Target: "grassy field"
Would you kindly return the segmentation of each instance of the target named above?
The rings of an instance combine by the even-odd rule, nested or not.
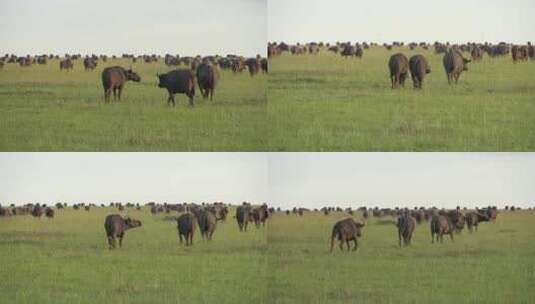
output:
[[[60,72],[58,60],[51,60],[47,65],[22,68],[15,64],[7,64],[0,72],[0,150],[5,151],[255,151],[262,150],[265,145],[265,136],[261,136],[265,126],[267,76],[262,75],[252,78],[246,72],[237,75],[224,71],[212,102],[203,99],[197,89],[194,109],[187,106],[187,98],[183,95],[177,95],[177,108],[167,106],[167,91],[157,87],[157,72],[161,73],[171,70],[161,62],[149,64],[141,63],[132,64],[130,60],[118,59],[99,64],[95,71],[87,72],[83,70],[82,60],[76,61],[74,72]],[[105,105],[100,77],[103,67],[114,65],[131,66],[142,78],[141,83],[128,82],[123,93],[123,101]]]
[[[345,59],[331,52],[323,51],[318,55],[293,56],[287,53],[270,59],[270,75],[268,83],[268,120],[270,124],[268,150],[273,151],[533,151],[535,147],[535,84],[532,80],[535,70],[535,61],[514,65],[510,57],[491,59],[486,56],[482,62],[469,64],[469,71],[462,74],[458,86],[449,86],[442,64],[442,56],[420,49],[411,52],[408,48],[399,48],[389,51],[383,48],[372,48],[364,53],[364,59]],[[391,90],[387,63],[390,56],[397,52],[402,52],[408,57],[418,53],[426,56],[433,72],[425,78],[423,91],[412,90],[412,79],[408,79],[404,89]]]
[[[141,219],[144,226],[127,232],[122,249],[108,251],[102,223],[106,214],[117,211],[109,208],[98,208],[89,212],[68,210],[58,211],[55,220],[35,219],[28,216],[0,218],[0,277],[1,303],[278,303],[528,303],[535,299],[535,291],[531,286],[535,279],[535,212],[500,213],[496,223],[483,223],[477,233],[456,235],[453,244],[446,238],[443,244],[431,244],[427,223],[417,226],[411,248],[398,248],[397,232],[390,218],[371,219],[364,229],[359,251],[350,253],[335,250],[332,254],[327,250],[332,226],[338,219],[348,216],[341,213],[326,215],[307,212],[304,217],[275,214],[266,227],[240,233],[232,217],[218,226],[211,243],[201,241],[198,233],[191,248],[179,247],[174,222],[165,219],[165,215],[151,216],[147,209],[129,212],[130,216]]]

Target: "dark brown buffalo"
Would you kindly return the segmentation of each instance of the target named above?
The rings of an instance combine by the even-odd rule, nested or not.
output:
[[[460,209],[456,209],[458,210],[452,210],[448,212],[446,214],[449,219],[449,220],[453,227],[451,228],[453,229],[458,233],[460,233],[464,227],[466,220],[466,216],[461,213]]]
[[[449,234],[452,241],[453,241],[453,233],[454,227],[453,229],[452,224],[450,221],[446,216],[440,215],[434,215],[431,220],[430,226],[431,230],[432,242],[433,244],[435,240],[435,234],[436,236],[437,243],[440,239],[441,244],[443,241],[443,235],[445,234]]]
[[[54,216],[54,210],[52,208],[48,207],[46,208],[45,209],[45,216],[48,218],[53,218]]]
[[[261,69],[263,73],[268,73],[268,60],[266,58],[262,58],[260,63],[261,65]]]
[[[196,225],[197,220],[194,214],[190,213],[186,213],[179,216],[177,220],[177,227],[180,243],[182,243],[184,237],[186,241],[186,246],[191,246],[195,230],[197,223]]]
[[[236,208],[236,218],[239,228],[240,231],[246,231],[250,217],[250,206],[245,204]]]
[[[410,71],[413,82],[414,88],[418,88],[421,89],[425,75],[430,73],[431,70],[427,61],[424,56],[420,55],[415,55],[410,58],[409,65]]]
[[[460,52],[452,49],[446,53],[443,58],[443,65],[445,69],[447,76],[449,85],[454,79],[456,84],[457,84],[459,78],[462,72],[468,70],[467,63],[472,62],[468,59],[464,58]]]
[[[119,66],[112,67],[108,67],[103,70],[101,76],[104,92],[104,96],[105,102],[109,102],[109,98],[113,90],[114,99],[121,100],[121,93],[124,86],[127,81],[141,82],[141,79],[138,74],[130,69],[127,70]]]
[[[476,46],[471,50],[471,55],[473,62],[482,60],[483,56],[483,51],[480,47]]]
[[[195,93],[195,75],[192,70],[176,69],[178,70],[171,71],[166,74],[158,74],[159,82],[158,87],[167,89],[169,94],[168,100],[168,104],[173,104],[171,105],[176,106],[174,95],[178,93],[179,94],[184,94],[189,97],[189,105],[192,106],[194,105],[193,100]]]
[[[93,58],[88,57],[86,58],[85,58],[83,62],[84,68],[87,72],[89,70],[93,70],[95,69],[97,65],[97,61]]]
[[[41,217],[43,214],[43,208],[38,205],[37,205],[35,206],[34,206],[31,212],[32,216],[37,217]]]
[[[400,85],[403,86],[407,75],[409,71],[409,62],[406,56],[400,53],[391,56],[389,63],[390,75],[392,86],[392,90]]]
[[[208,62],[204,62],[198,66],[196,71],[197,81],[201,94],[205,98],[210,97],[210,100],[212,100],[219,77],[218,69],[209,63]]]
[[[124,236],[126,230],[142,226],[141,221],[133,219],[128,218],[124,218],[117,214],[108,215],[105,219],[104,227],[105,227],[108,242],[109,246],[109,250],[115,248],[115,239],[119,237],[119,247],[122,247],[122,240]]]
[[[479,223],[482,222],[486,222],[490,220],[489,216],[486,214],[482,213],[475,211],[477,212],[471,212],[466,215],[466,222],[468,229],[471,234],[474,228],[477,233]]]
[[[195,213],[198,223],[200,232],[203,239],[211,240],[214,232],[216,228],[217,219],[214,213],[208,210],[204,209],[202,209]]]
[[[252,77],[257,74],[261,69],[261,67],[260,58],[256,57],[258,58],[250,58],[246,60],[244,62],[247,67],[251,77]]]
[[[255,224],[256,228],[259,228],[261,223],[263,227],[264,226],[266,221],[269,216],[267,205],[265,205],[265,204],[261,206],[253,209],[252,214],[253,220]]]
[[[515,63],[518,61],[524,61],[528,60],[529,56],[529,51],[527,46],[520,46],[514,45],[511,50],[513,62]]]
[[[71,59],[67,58],[67,59],[60,61],[59,65],[60,69],[60,71],[63,70],[72,70],[73,68],[73,61],[72,63]]]
[[[406,213],[405,213],[398,217],[397,223],[399,243],[400,248],[401,247],[403,243],[406,247],[406,245],[410,245],[411,240],[416,224],[416,219],[408,214]]]
[[[357,222],[352,218],[347,218],[336,223],[333,228],[331,236],[330,251],[332,252],[334,245],[335,239],[340,241],[339,247],[343,252],[343,245],[345,241],[348,251],[350,250],[350,246],[349,242],[354,241],[353,251],[357,250],[358,246],[357,238],[362,236],[361,230],[365,225],[365,224]]]

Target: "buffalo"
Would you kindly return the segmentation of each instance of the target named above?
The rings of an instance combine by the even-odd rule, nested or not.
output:
[[[467,65],[471,60],[464,58],[460,52],[456,50],[451,49],[444,55],[443,60],[443,65],[445,69],[447,76],[449,85],[454,79],[456,84],[457,84],[459,78],[462,72],[468,70]]]
[[[239,228],[240,231],[246,231],[250,217],[250,206],[245,204],[236,208],[236,218]]]
[[[115,99],[121,100],[121,93],[123,88],[126,81],[140,82],[141,80],[140,76],[136,73],[130,69],[127,70],[119,66],[114,66],[112,67],[108,67],[103,70],[101,77],[104,90],[104,94],[105,102],[109,102],[109,100],[112,90]]]
[[[414,88],[418,88],[421,89],[425,75],[430,73],[431,71],[428,63],[424,56],[420,55],[415,55],[410,58],[409,65],[411,75],[413,82]]]
[[[431,230],[432,242],[433,244],[435,240],[435,234],[436,236],[437,243],[440,239],[441,244],[443,241],[443,235],[445,234],[449,234],[452,241],[453,241],[453,229],[454,229],[451,222],[448,217],[441,215],[434,215],[431,220],[430,226]]]
[[[191,213],[187,213],[180,215],[177,220],[177,227],[180,243],[182,243],[183,237],[185,238],[186,242],[186,246],[190,246],[194,243],[192,243],[193,237],[195,231],[197,219],[194,217],[196,216]]]
[[[214,213],[208,210],[204,209],[198,211],[196,215],[199,227],[200,232],[203,239],[211,240],[214,232],[216,228],[217,219]]]
[[[54,216],[54,210],[52,208],[48,207],[46,208],[45,209],[45,216],[48,218],[53,218]]]
[[[407,75],[409,71],[409,62],[406,56],[400,53],[391,56],[389,63],[390,75],[392,86],[392,90],[400,85],[403,86]]]
[[[218,69],[212,65],[205,61],[197,67],[196,76],[197,74],[197,81],[201,94],[205,99],[209,96],[211,101],[213,99],[213,95],[218,81],[219,76]]]
[[[416,221],[414,217],[410,216],[408,213],[404,213],[404,214],[398,217],[397,224],[398,231],[399,245],[401,248],[402,244],[406,245],[410,245],[411,239],[416,225]]]
[[[195,93],[195,73],[191,70],[176,70],[163,74],[157,74],[159,81],[158,87],[167,89],[169,94],[168,103],[176,106],[174,95],[178,93],[180,94],[184,94],[189,97],[189,105],[192,106],[194,105],[193,100]]]
[[[104,227],[105,227],[108,242],[109,246],[109,250],[115,248],[115,239],[119,237],[119,247],[122,247],[122,240],[124,236],[125,231],[129,229],[138,227],[142,226],[141,221],[133,219],[128,218],[124,218],[118,214],[108,215],[105,219]]]
[[[334,245],[335,239],[338,239],[340,242],[339,246],[342,251],[344,242],[346,243],[348,252],[350,249],[349,241],[354,241],[353,251],[357,250],[358,244],[357,238],[362,236],[362,232],[361,231],[365,224],[357,222],[352,218],[347,218],[336,223],[332,230],[330,246],[330,251],[332,252]]]
[[[73,61],[72,63],[71,59],[67,58],[67,59],[60,61],[59,65],[60,69],[60,71],[65,70],[72,70],[73,68]]]
[[[261,206],[253,209],[252,214],[252,215],[256,228],[260,228],[260,223],[264,226],[269,214],[267,206],[265,204]]]

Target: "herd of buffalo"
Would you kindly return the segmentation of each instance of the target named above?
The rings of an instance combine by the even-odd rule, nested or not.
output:
[[[268,204],[254,205],[244,202],[240,205],[236,206],[234,218],[240,231],[246,232],[249,224],[253,222],[257,229],[265,225],[266,221],[275,213],[302,216],[310,212],[323,213],[326,217],[332,213],[342,213],[352,216],[334,223],[330,239],[330,249],[332,253],[335,241],[339,241],[340,250],[344,250],[344,242],[350,251],[350,242],[354,243],[352,250],[356,250],[358,246],[358,241],[369,217],[381,218],[386,217],[394,218],[398,234],[399,246],[410,245],[413,232],[418,225],[427,222],[430,228],[432,242],[438,241],[442,242],[444,234],[449,236],[453,242],[454,233],[460,233],[466,225],[469,232],[476,231],[480,222],[496,221],[499,209],[490,206],[473,210],[469,210],[458,207],[454,210],[448,210],[433,208],[416,207],[412,210],[405,208],[376,208],[371,209],[364,207],[354,210],[350,208],[343,209],[339,207],[325,207],[313,210],[295,207],[284,211],[279,208],[268,207]],[[178,216],[171,217],[177,224],[178,239],[182,245],[184,239],[186,247],[193,245],[193,237],[197,229],[201,235],[202,239],[211,240],[219,221],[226,221],[230,206],[221,202],[196,204],[192,203],[172,204],[159,204],[151,202],[146,205],[150,210],[151,214],[156,215],[160,213],[174,213]],[[109,248],[116,248],[116,239],[119,239],[119,247],[122,247],[122,240],[127,230],[142,226],[141,221],[116,214],[110,214],[105,218],[104,225]],[[0,217],[27,215],[39,218],[43,215],[53,219],[57,210],[68,208],[67,203],[57,203],[54,207],[38,204],[28,204],[21,206],[0,207]],[[142,210],[142,206],[135,204],[110,203],[109,207],[117,208],[120,212],[129,209]],[[71,206],[75,210],[84,210],[88,212],[98,205],[81,203]],[[511,206],[505,206],[505,211],[516,211],[522,208]],[[355,212],[359,212],[363,220],[358,222],[354,218]],[[102,203],[99,207],[107,207]]]
[[[498,44],[484,43],[470,43],[459,45],[451,45],[447,43],[436,42],[432,45],[424,42],[419,43],[413,42],[407,45],[411,51],[421,48],[425,50],[434,49],[435,54],[443,54],[443,65],[449,84],[457,83],[462,72],[468,70],[467,63],[480,61],[486,53],[490,57],[505,56],[511,54],[514,63],[535,59],[535,47],[529,42],[525,45],[515,45],[502,42]],[[365,49],[372,47],[379,47],[377,43],[358,43],[354,45],[350,42],[342,43],[338,42],[333,45],[321,42],[312,42],[305,44],[290,45],[283,42],[270,42],[268,46],[268,58],[287,52],[293,55],[311,54],[316,55],[323,49],[338,54],[346,58],[354,57],[363,58]],[[391,56],[388,62],[391,84],[393,89],[403,85],[410,71],[414,87],[421,90],[425,76],[431,72],[431,68],[426,58],[420,54],[414,55],[409,59],[402,53],[396,53]],[[403,42],[395,42],[391,44],[382,44],[389,51],[406,46]],[[471,59],[464,57],[462,53],[470,53]]]
[[[203,97],[212,100],[220,75],[219,70],[230,70],[234,73],[241,73],[247,68],[251,77],[261,72],[268,73],[268,60],[258,55],[253,58],[247,58],[235,55],[219,56],[211,56],[181,57],[177,55],[166,54],[162,59],[167,67],[178,67],[165,74],[157,74],[158,82],[158,87],[166,89],[169,93],[168,104],[176,105],[174,94],[185,94],[189,99],[189,105],[193,106],[193,101],[195,94],[195,87],[198,86]],[[135,71],[119,66],[109,66],[103,69],[101,76],[105,102],[109,102],[112,93],[115,100],[120,100],[122,91],[127,81],[141,82],[141,78]],[[22,67],[28,67],[34,64],[45,65],[51,60],[59,61],[59,71],[68,71],[74,69],[74,63],[78,60],[82,60],[82,56],[78,54],[73,55],[65,54],[63,58],[58,55],[48,54],[32,56],[19,57],[13,54],[7,54],[0,58],[0,70],[7,63],[18,64]],[[83,60],[84,71],[93,71],[99,63],[106,64],[109,59],[107,55],[87,55]],[[150,55],[136,56],[129,54],[122,54],[121,59],[129,60],[133,63],[142,62],[148,64],[160,62],[162,57],[154,54]],[[182,65],[188,68],[177,68]],[[117,59],[117,56],[112,56],[112,59]]]

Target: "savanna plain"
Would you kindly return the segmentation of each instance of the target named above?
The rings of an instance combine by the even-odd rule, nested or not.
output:
[[[535,215],[533,211],[500,212],[495,222],[481,223],[477,232],[469,233],[466,229],[455,235],[453,243],[447,236],[442,244],[432,244],[428,223],[424,221],[416,227],[411,246],[399,248],[394,217],[370,218],[366,223],[356,252],[340,251],[337,245],[331,254],[329,246],[332,227],[336,221],[350,216],[346,213],[334,212],[326,216],[319,212],[305,212],[303,216],[276,212],[258,229],[251,224],[246,232],[238,231],[233,208],[225,222],[218,222],[212,241],[202,240],[197,230],[191,248],[179,244],[174,213],[152,215],[147,207],[122,212],[142,221],[142,226],[127,231],[122,247],[109,251],[103,226],[106,215],[121,212],[108,207],[77,211],[69,208],[56,211],[54,219],[15,216],[0,218],[0,277],[1,303],[283,303],[530,303],[535,300],[535,291],[532,287],[535,277]],[[353,217],[362,222],[362,216],[357,212]]]
[[[535,84],[531,81],[535,71],[535,60],[514,63],[510,55],[491,58],[485,54],[482,61],[468,63],[468,71],[463,72],[457,85],[449,85],[442,61],[443,55],[422,48],[396,47],[389,51],[380,45],[365,50],[362,59],[353,57],[345,58],[322,47],[318,54],[291,55],[289,51],[270,58],[268,118],[269,123],[268,150],[273,151],[498,151],[533,151],[535,147],[535,125],[532,118],[535,114]],[[431,73],[426,76],[422,90],[414,90],[409,75],[404,88],[391,90],[388,60],[394,53],[404,53],[408,58],[416,54],[423,54],[430,64]],[[464,52],[463,56],[470,59],[470,53]]]

